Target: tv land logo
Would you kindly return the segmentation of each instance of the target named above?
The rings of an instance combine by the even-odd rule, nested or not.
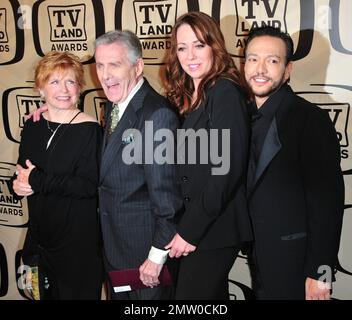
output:
[[[106,98],[98,97],[94,97],[93,102],[95,114],[94,114],[99,123],[103,126],[105,125],[104,110],[105,112],[106,105],[108,101]]]
[[[347,130],[348,126],[348,116],[350,112],[350,104],[346,103],[336,103],[326,104],[322,103],[317,105],[328,113],[331,120],[335,127],[340,146],[341,148],[348,147],[349,145]]]
[[[87,41],[87,36],[85,27],[86,19],[86,6],[83,4],[77,4],[79,5],[65,6],[49,6],[47,7],[50,24],[50,40],[53,42],[69,42],[73,41],[77,42],[82,41]],[[87,47],[84,48],[87,50]]]
[[[78,5],[62,6],[47,6],[47,11],[50,27],[50,34],[51,50],[64,51],[70,51],[74,52],[81,51],[88,51],[86,25],[86,4],[76,4]]]
[[[97,119],[98,122],[103,126],[105,122],[104,116],[105,108],[106,104],[108,100],[107,99],[103,94],[103,90],[100,88],[93,88],[95,89],[90,89],[83,92],[82,92],[80,100],[81,102],[81,106],[84,107],[84,112],[88,113],[88,114]]]
[[[0,8],[0,43],[8,43],[8,35],[6,25],[7,17],[7,13],[5,8]],[[5,50],[1,50],[1,52],[3,51]]]
[[[40,96],[36,94],[32,87],[16,87],[14,88],[10,88],[4,91],[2,99],[3,117],[4,127],[5,133],[8,139],[16,143],[20,143],[20,132],[24,125],[25,120],[25,116],[29,115],[32,112],[39,108],[43,101]]]
[[[269,25],[275,27],[279,27],[284,31],[292,35],[296,32],[299,32],[299,36],[295,38],[295,47],[294,60],[298,60],[303,58],[308,55],[311,49],[314,35],[315,8],[316,8],[314,1],[297,0],[293,1],[283,0],[220,0],[213,1],[211,13],[214,19],[220,22],[220,26],[226,40],[226,45],[231,55],[237,58],[243,58],[246,41],[249,32],[253,28]]]
[[[115,16],[115,27],[117,28],[133,30],[142,43],[144,63],[148,65],[159,65],[163,63],[163,59],[165,54],[165,50],[170,49],[170,39],[172,28],[175,23],[178,12],[178,7],[181,1],[183,7],[181,11],[186,13],[187,9],[187,3],[181,0],[160,0],[152,1],[136,0],[132,2],[124,2],[123,6],[120,1],[116,3]],[[122,17],[131,15],[132,13],[134,15],[134,19],[128,19],[124,20],[123,26],[118,24],[122,21]]]
[[[286,19],[286,13],[288,0],[234,0],[232,1],[221,1],[213,3],[212,14],[216,20],[220,21],[220,25],[226,39],[227,39],[227,48],[234,57],[243,57],[243,50],[246,44],[246,38],[251,29],[262,26],[267,25],[280,28],[287,33],[288,29]]]
[[[333,85],[313,84],[310,86],[315,86],[323,88],[325,87],[328,88],[330,93],[323,91],[316,91],[296,92],[300,95],[309,101],[314,103],[327,112],[335,128],[340,146],[341,154],[341,160],[347,160],[350,156],[350,139],[349,135],[350,129],[350,119],[351,115],[350,111],[351,107],[349,102],[337,102],[335,98],[339,92],[334,90],[333,88],[343,89],[347,89],[348,91],[343,90],[344,97],[350,91],[352,91],[352,87],[348,86],[340,85]]]
[[[39,96],[32,96],[28,95],[18,94],[17,96],[16,94],[16,99],[17,105],[16,103],[18,114],[18,125],[21,129],[24,127],[25,117],[38,108],[45,102],[39,98],[41,97]]]
[[[9,185],[10,187],[10,179],[13,175],[15,170],[15,164],[4,162],[0,162],[0,225],[4,226],[15,227],[23,227],[27,225],[28,219],[28,211],[26,201],[22,199],[22,200],[15,199],[15,198],[10,192]]]
[[[178,1],[162,0],[152,3],[149,1],[134,1],[134,11],[136,23],[136,27],[135,32],[141,41],[143,49],[143,58],[146,60],[147,64],[156,64],[160,63],[163,56],[162,52],[170,48],[170,41],[169,41],[173,25],[176,19]],[[159,51],[157,57],[154,56],[157,51]]]
[[[236,16],[245,19],[241,21],[240,19],[237,20],[236,31],[236,36],[240,37],[247,36],[249,31],[253,28],[256,28],[264,25],[268,25],[273,27],[280,28],[282,31],[287,32],[287,28],[285,16],[286,12],[287,0],[282,1],[276,0],[273,1],[269,0],[236,0],[235,3],[236,12]]]
[[[35,47],[38,54],[42,56],[47,52],[52,50],[63,51],[69,51],[79,56],[84,63],[89,63],[93,62],[93,40],[97,37],[105,32],[105,26],[104,11],[100,0],[85,1],[74,3],[67,5],[67,2],[61,1],[47,0],[49,1],[39,1],[33,5],[33,16],[32,20],[33,26],[33,35]]]
[[[21,18],[22,12],[19,4],[17,0],[12,1],[7,1],[9,2],[2,1],[0,9],[0,65],[6,65],[15,63],[21,60],[23,56],[24,52],[24,31],[19,27],[18,22]]]

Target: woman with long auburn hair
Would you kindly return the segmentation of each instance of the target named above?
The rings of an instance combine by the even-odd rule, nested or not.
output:
[[[176,22],[171,35],[171,47],[167,57],[165,79],[166,77],[165,86],[167,96],[171,103],[179,109],[181,114],[189,112],[204,101],[204,87],[214,85],[216,80],[220,78],[228,79],[239,87],[241,86],[241,78],[239,72],[225,46],[225,42],[224,37],[216,21],[203,12],[190,12],[180,17]],[[179,49],[177,45],[177,31],[182,24],[187,24],[193,32],[196,38],[202,40],[203,45],[205,44],[212,48],[212,66],[206,75],[196,86],[191,75],[184,70],[179,60],[178,55]]]
[[[178,109],[183,122],[182,128],[195,134],[194,139],[187,137],[178,149],[178,176],[184,199],[184,212],[178,223],[177,233],[165,249],[170,249],[169,257],[181,257],[176,288],[176,299],[229,299],[228,284],[228,274],[243,243],[251,240],[251,230],[246,205],[245,189],[248,146],[248,119],[243,91],[240,82],[240,75],[230,55],[226,50],[224,39],[218,24],[207,14],[199,12],[189,12],[178,18],[173,29],[171,39],[171,48],[166,58],[165,79],[165,87],[166,95],[172,105]]]

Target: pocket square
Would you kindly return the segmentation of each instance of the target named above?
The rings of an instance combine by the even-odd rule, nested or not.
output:
[[[131,134],[124,136],[122,139],[122,143],[126,145],[127,144],[128,144],[132,143],[135,139],[134,135],[132,134]]]

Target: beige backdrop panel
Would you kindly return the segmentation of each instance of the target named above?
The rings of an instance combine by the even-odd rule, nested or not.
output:
[[[106,101],[95,75],[95,67],[92,61],[93,50],[92,43],[95,38],[106,31],[117,28],[130,29],[138,35],[142,42],[146,77],[155,88],[162,92],[159,74],[165,52],[169,47],[169,35],[176,18],[187,11],[198,10],[208,13],[219,21],[229,50],[240,68],[242,63],[242,54],[246,36],[251,26],[266,24],[280,27],[291,34],[295,42],[296,60],[291,81],[293,89],[305,98],[326,109],[335,125],[340,140],[342,161],[346,188],[346,206],[339,258],[340,265],[336,275],[337,279],[333,296],[338,299],[352,299],[352,256],[351,252],[352,200],[352,153],[350,141],[352,137],[350,104],[352,100],[351,62],[352,44],[349,21],[352,10],[352,2],[348,0],[264,0],[260,1],[224,0],[190,0],[159,0],[155,1],[131,0],[72,0],[10,1],[2,0],[0,6],[0,89],[1,103],[0,164],[0,299],[22,299],[17,286],[19,256],[26,230],[24,226],[29,219],[25,200],[16,202],[9,193],[7,183],[14,170],[24,116],[42,104],[38,95],[33,89],[33,66],[45,52],[52,50],[69,50],[81,57],[85,64],[86,80],[87,84],[81,99],[86,112],[100,119],[101,109]],[[239,257],[230,273],[230,288],[232,299],[246,299],[252,294],[246,257]]]

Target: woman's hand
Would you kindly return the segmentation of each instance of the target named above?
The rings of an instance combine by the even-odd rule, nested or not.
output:
[[[27,169],[23,168],[21,165],[17,164],[16,169],[17,178],[13,181],[13,189],[17,195],[22,196],[29,196],[33,194],[34,192],[31,187],[29,183],[29,176],[31,172],[35,167],[31,162],[30,160],[26,160]]]
[[[186,256],[190,253],[196,250],[196,247],[186,241],[177,233],[171,241],[166,247],[165,245],[165,249],[170,249],[169,255],[171,259],[172,258],[174,257],[178,258],[182,256]]]

